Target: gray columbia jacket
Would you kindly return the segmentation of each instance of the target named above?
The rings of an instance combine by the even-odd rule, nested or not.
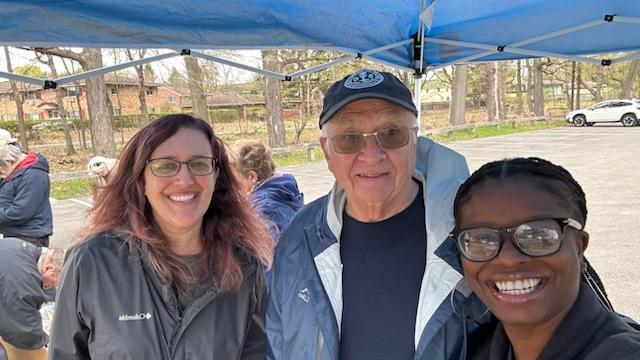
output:
[[[220,295],[212,287],[190,303],[180,317],[176,298],[171,287],[160,280],[147,262],[144,243],[137,249],[130,250],[118,236],[106,234],[94,237],[73,247],[67,256],[59,289],[48,358],[55,360],[78,359],[158,360],[255,359],[264,359],[266,348],[264,318],[266,290],[262,268],[254,259],[242,254],[238,256],[243,264],[245,279],[239,291]]]
[[[340,257],[340,239],[342,214],[346,200],[344,190],[335,185],[330,194],[313,202],[298,213],[282,236],[278,244],[272,273],[267,314],[268,359],[309,359],[338,360],[342,311],[342,265]],[[424,196],[427,243],[426,263],[417,307],[414,339],[415,353],[414,360],[448,359],[466,359],[466,335],[478,327],[478,320],[489,321],[486,308],[470,290],[463,280],[462,270],[458,251],[453,241],[447,239],[454,226],[452,205],[458,186],[469,176],[466,161],[461,155],[428,139],[419,137],[417,147],[417,160],[413,178],[422,183]],[[456,305],[455,313],[451,303]]]
[[[21,240],[12,238],[0,239],[0,336],[7,342],[16,347],[23,349],[36,349],[41,348],[47,344],[48,338],[42,327],[42,322],[39,309],[45,301],[46,297],[42,287],[42,276],[37,265],[42,249]]]

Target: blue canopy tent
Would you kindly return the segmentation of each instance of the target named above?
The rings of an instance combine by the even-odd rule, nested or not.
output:
[[[89,0],[0,0],[0,45],[45,47],[164,48],[173,50],[167,53],[49,81],[1,72],[0,77],[32,83],[48,88],[88,77],[166,58],[187,54],[253,71],[284,80],[290,80],[332,65],[360,57],[412,72],[418,77],[427,71],[454,64],[534,57],[549,56],[609,65],[617,62],[640,58],[640,1],[632,0],[384,0],[319,1],[297,0],[111,0],[107,1]],[[294,48],[335,50],[345,55],[325,64],[289,74],[274,73],[200,52],[195,49],[269,49]],[[610,59],[583,56],[626,51],[626,56]]]

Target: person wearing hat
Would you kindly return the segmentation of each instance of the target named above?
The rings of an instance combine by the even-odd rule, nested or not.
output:
[[[17,145],[18,141],[18,139],[13,137],[10,132],[5,129],[0,128],[0,144],[6,144]]]
[[[466,358],[465,337],[490,318],[485,307],[464,283],[459,255],[453,243],[446,240],[454,226],[452,203],[458,187],[468,176],[468,167],[463,156],[426,138],[417,136],[418,126],[417,111],[408,88],[391,73],[365,69],[348,76],[332,85],[325,95],[320,121],[320,142],[329,168],[335,179],[335,185],[327,195],[307,205],[294,219],[280,238],[273,266],[267,315],[268,355],[269,359],[286,359],[292,356],[302,359],[462,359]]]
[[[5,237],[16,237],[38,246],[49,246],[49,237],[53,231],[51,206],[49,201],[50,185],[48,160],[41,154],[37,154],[22,151],[18,145],[7,144],[0,141],[0,200],[0,233]]]

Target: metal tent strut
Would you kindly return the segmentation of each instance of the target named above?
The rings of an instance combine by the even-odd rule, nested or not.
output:
[[[506,45],[483,44],[436,38],[425,38],[424,41],[428,43],[440,44],[474,49],[487,50],[440,65],[429,67],[429,70],[435,70],[456,64],[462,64],[477,63],[473,60],[478,60],[502,52],[524,55],[531,57],[550,57],[563,58],[578,61],[603,65],[604,66],[639,58],[640,54],[636,53],[615,59],[599,59],[590,57],[526,49],[522,48],[524,46],[594,27],[615,22],[622,23],[640,24],[640,18],[628,17],[621,17],[614,15],[605,15],[603,19],[595,20],[531,38]]]
[[[313,72],[319,71],[338,64],[344,63],[356,58],[362,58],[408,72],[412,72],[415,77],[414,100],[420,112],[420,100],[421,76],[427,71],[432,71],[455,64],[463,64],[480,63],[493,60],[482,60],[487,57],[502,52],[523,55],[527,57],[556,57],[608,66],[612,64],[631,60],[640,59],[640,51],[614,59],[599,59],[591,57],[528,49],[522,48],[524,46],[609,23],[615,23],[640,24],[640,18],[632,17],[626,17],[608,14],[601,19],[587,22],[560,30],[504,45],[484,44],[428,37],[427,25],[421,15],[418,24],[418,32],[411,38],[365,51],[342,48],[331,48],[346,55],[322,64],[288,74],[280,73],[266,70],[190,49],[176,50],[161,54],[96,69],[55,79],[47,80],[0,71],[0,77],[31,84],[47,89],[115,71],[183,55],[188,55],[260,74],[285,81],[296,79]],[[463,48],[483,50],[480,52],[439,65],[430,66],[424,62],[425,43],[450,45]],[[376,58],[372,56],[402,46],[409,45],[413,46],[414,55],[411,64],[402,65]],[[430,11],[434,11],[436,1],[426,0],[421,0],[420,14]],[[386,54],[393,59],[393,54]],[[431,1],[428,7],[426,1]]]
[[[48,89],[76,81],[132,67],[179,56],[190,55],[202,59],[226,65],[284,81],[289,81],[303,76],[310,73],[322,70],[331,66],[349,61],[356,58],[363,58],[405,71],[415,71],[411,67],[399,65],[371,57],[374,55],[398,47],[413,43],[413,38],[361,52],[349,50],[342,50],[346,55],[319,65],[289,74],[275,72],[244,64],[231,60],[189,49],[175,50],[166,53],[91,70],[55,79],[48,80],[21,75],[0,71],[0,76],[8,79],[33,84]]]

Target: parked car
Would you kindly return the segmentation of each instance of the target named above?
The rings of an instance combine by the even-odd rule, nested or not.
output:
[[[568,113],[565,119],[576,126],[590,126],[598,122],[620,122],[626,127],[639,125],[640,113],[640,102],[633,100],[610,100],[597,103],[588,108],[576,110]]]

